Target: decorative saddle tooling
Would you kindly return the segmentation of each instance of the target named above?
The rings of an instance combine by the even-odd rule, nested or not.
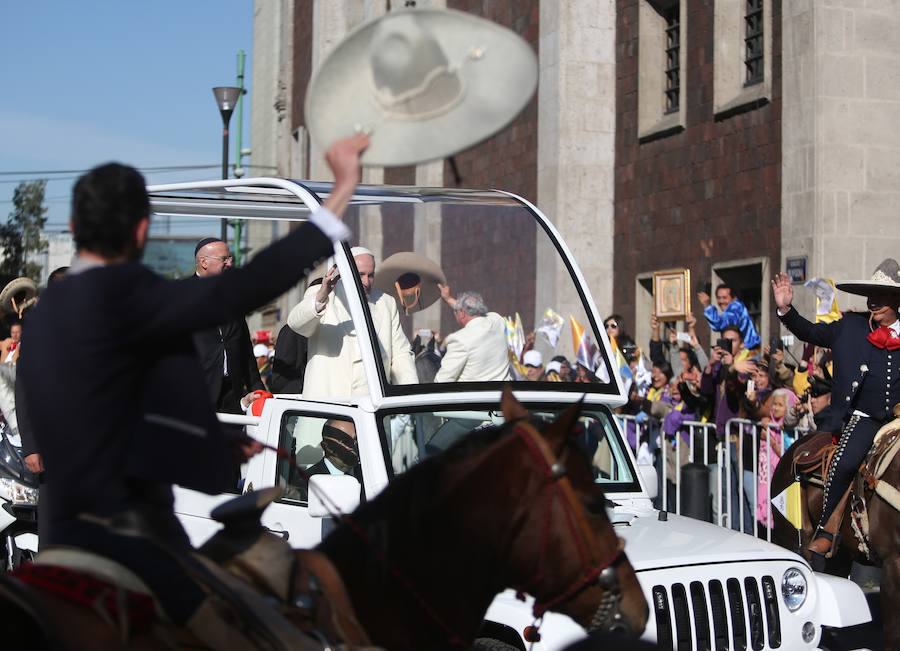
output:
[[[851,505],[852,526],[859,543],[859,549],[871,560],[876,560],[868,544],[869,527],[867,503],[877,495],[895,509],[900,511],[900,489],[881,479],[900,450],[900,403],[893,408],[894,419],[882,426],[876,434],[873,444],[853,483]]]
[[[336,570],[327,558],[318,552],[293,550],[282,538],[260,529],[259,519],[262,509],[282,493],[276,488],[239,497],[217,508],[211,515],[225,525],[194,556],[209,576],[195,578],[225,612],[223,620],[239,619],[238,627],[262,643],[260,648],[297,649],[321,649],[337,642],[348,646],[340,648],[372,648],[365,632],[357,620],[347,592]],[[21,583],[69,602],[89,608],[117,631],[124,644],[134,635],[152,632],[175,645],[188,642],[184,632],[167,621],[150,589],[130,570],[108,559],[82,549],[58,547],[42,551],[32,564],[25,564],[12,575]]]
[[[816,432],[801,440],[796,444],[796,448],[793,458],[792,474],[808,483],[824,486],[824,481],[827,476],[837,448],[836,442],[831,434],[827,432]]]

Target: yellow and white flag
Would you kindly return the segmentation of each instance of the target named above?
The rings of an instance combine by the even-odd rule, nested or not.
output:
[[[783,491],[776,496],[772,497],[771,504],[780,513],[799,531],[802,527],[802,492],[800,483],[796,481],[792,483]]]
[[[831,323],[838,320],[842,317],[836,298],[836,288],[834,282],[831,278],[812,278],[804,283],[805,286],[814,289],[816,296],[816,323]]]

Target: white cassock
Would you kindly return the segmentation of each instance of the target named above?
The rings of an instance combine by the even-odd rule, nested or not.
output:
[[[368,387],[361,357],[359,341],[347,304],[343,287],[340,283],[330,295],[322,312],[316,312],[316,295],[319,289],[318,285],[308,288],[301,302],[292,309],[288,317],[288,325],[292,330],[308,338],[308,357],[302,394],[306,397],[346,398],[351,396],[368,394]],[[385,369],[392,384],[417,384],[418,379],[411,347],[401,327],[396,302],[393,297],[373,289],[367,300]]]
[[[464,327],[448,336],[445,341],[446,349],[434,382],[501,381],[510,380],[509,357],[506,334],[505,320],[497,313],[489,312],[486,316],[472,318]]]

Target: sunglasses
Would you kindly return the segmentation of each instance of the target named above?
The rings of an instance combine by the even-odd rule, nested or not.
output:
[[[613,328],[617,328],[619,327],[617,323],[613,321],[605,323],[605,328],[608,329]]]

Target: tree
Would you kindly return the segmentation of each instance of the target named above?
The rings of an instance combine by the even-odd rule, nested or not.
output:
[[[48,243],[40,236],[47,220],[46,215],[47,209],[44,205],[46,181],[40,181],[22,182],[15,188],[13,200],[14,208],[9,215],[6,224],[0,225],[0,249],[3,255],[0,265],[0,273],[14,277],[27,276],[38,282],[40,278],[41,265],[27,260],[28,254],[44,251]]]

